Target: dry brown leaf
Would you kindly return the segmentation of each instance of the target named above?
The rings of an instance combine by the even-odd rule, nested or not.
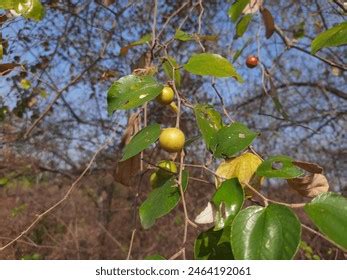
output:
[[[300,168],[304,169],[304,170],[309,172],[312,173],[321,174],[323,172],[323,168],[317,164],[309,162],[301,161],[293,161],[293,164]]]
[[[4,76],[8,74],[15,68],[21,66],[20,64],[12,63],[3,63],[5,64],[0,64],[0,76]]]
[[[311,174],[303,177],[291,179],[287,180],[288,184],[295,190],[302,195],[306,197],[312,198],[322,193],[323,193],[327,192],[329,188],[329,184],[326,178],[323,174]]]
[[[273,17],[269,10],[265,8],[262,8],[261,11],[261,15],[262,13],[263,20],[266,30],[266,38],[269,39],[273,34],[275,30],[275,26]]]
[[[247,5],[243,11],[243,14],[252,14],[257,12],[262,5],[263,4],[263,0],[251,0],[249,4]]]

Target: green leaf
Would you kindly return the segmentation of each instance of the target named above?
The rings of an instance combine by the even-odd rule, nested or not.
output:
[[[143,259],[145,260],[166,260],[163,256],[156,254],[154,255],[148,256]]]
[[[174,39],[176,39],[182,41],[188,41],[193,40],[193,36],[179,29],[177,29],[175,35],[174,34]]]
[[[292,259],[295,255],[299,247],[301,238],[301,225],[296,215],[286,206],[271,204],[265,208],[258,206],[251,206],[239,212],[232,223],[231,232],[231,243],[233,252],[235,259],[248,260],[256,260],[260,259],[275,260]]]
[[[153,124],[144,128],[140,131],[134,136],[126,147],[125,147],[123,156],[121,160],[122,161],[124,161],[136,155],[147,148],[159,138],[160,132],[160,125],[158,124]]]
[[[199,54],[194,54],[184,66],[185,70],[193,74],[200,75],[205,75],[217,77],[231,77],[235,78],[238,82],[243,82],[242,78],[236,71],[231,63],[225,58],[217,54],[207,53],[203,53]]]
[[[0,9],[8,9],[15,10],[16,13],[26,18],[36,20],[41,20],[44,16],[45,12],[44,8],[39,0],[2,0],[2,2],[0,5]]]
[[[129,76],[122,77],[111,86],[108,92],[107,100],[108,104],[108,112],[111,113],[116,110],[121,109],[131,109],[142,105],[146,102],[152,100],[159,95],[162,90],[163,86],[156,81],[152,76],[143,76],[127,75]]]
[[[319,230],[331,240],[346,250],[347,250],[347,199],[339,194],[328,192],[320,195],[315,198],[309,203],[305,205],[304,209],[307,214],[313,222],[319,229]]]
[[[246,31],[252,19],[252,14],[248,14],[244,16],[243,16],[239,22],[237,23],[236,28],[236,38],[242,37],[243,35]]]
[[[215,226],[214,230],[218,230],[224,228],[224,226],[230,225],[236,215],[240,210],[244,202],[244,197],[245,197],[243,188],[239,182],[237,178],[232,178],[227,180],[222,183],[213,196],[212,201],[215,206],[217,210],[216,217]]]
[[[345,45],[347,44],[347,22],[343,22],[321,33],[312,41],[311,46],[311,53],[314,54],[323,48],[330,47]]]
[[[226,241],[222,240],[223,230],[215,231],[212,228],[208,230],[199,234],[199,235],[195,241],[194,246],[194,258],[197,260],[232,260],[234,259],[231,248],[230,241]]]
[[[140,207],[139,212],[140,220],[142,225],[144,229],[147,229],[154,225],[156,220],[161,217],[169,213],[173,209],[174,209],[180,200],[180,193],[179,188],[174,178],[172,178],[163,185],[155,189],[149,194],[147,198]],[[188,183],[188,172],[184,169],[182,176],[182,184],[184,191],[187,187]]]
[[[215,110],[212,106],[208,105],[197,104],[194,108],[194,111],[198,126],[201,133],[208,149],[210,149],[210,143],[212,139],[218,131],[222,128],[223,124],[222,122],[222,118],[218,111]]]
[[[251,0],[236,0],[231,6],[228,11],[228,14],[232,21],[235,22],[237,21],[240,16],[242,12],[250,1]]]
[[[244,125],[240,123],[236,122],[228,126],[221,128],[212,140],[211,139],[210,146],[212,151],[215,157],[219,158],[222,157],[229,157],[245,149],[251,144],[258,134],[258,133],[254,132],[250,130]]]
[[[304,172],[293,164],[293,159],[287,156],[281,155],[277,155],[279,156],[273,156],[262,162],[262,163],[258,168],[256,172],[257,176],[263,176],[269,178],[283,178],[287,179],[294,178],[301,176]]]
[[[179,87],[181,83],[181,76],[180,72],[178,68],[179,66],[176,61],[173,57],[170,56],[166,58],[163,64],[163,69],[168,78],[175,81],[176,88],[177,87]]]

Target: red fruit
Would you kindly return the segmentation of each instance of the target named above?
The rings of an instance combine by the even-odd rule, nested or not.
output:
[[[246,64],[248,68],[253,68],[257,66],[258,65],[258,61],[259,61],[257,56],[251,55],[249,56],[248,56],[246,60]]]

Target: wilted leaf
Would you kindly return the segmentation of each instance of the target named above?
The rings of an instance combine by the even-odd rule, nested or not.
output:
[[[223,234],[223,230],[216,231],[212,228],[204,232],[201,232],[195,241],[194,246],[194,258],[197,260],[230,260],[234,259],[231,249],[230,242],[222,240]]]
[[[319,174],[323,172],[323,168],[317,164],[309,162],[301,161],[293,161],[293,164],[298,167],[304,169],[304,170],[312,173],[316,173]]]
[[[229,179],[232,178],[237,178],[241,184],[248,183],[256,187],[260,185],[261,181],[260,177],[256,176],[255,172],[262,161],[260,158],[252,153],[245,153],[240,156],[234,159],[230,159],[225,161],[220,164],[216,171],[216,175],[220,176],[221,178],[215,177],[216,188],[220,185],[223,180],[222,178]]]
[[[269,39],[273,34],[275,30],[275,26],[273,17],[269,10],[265,8],[264,7],[261,11],[262,16],[266,31],[266,38]]]
[[[304,209],[308,216],[319,229],[323,234],[346,250],[347,250],[347,207],[347,199],[339,194],[329,192],[320,195],[315,198],[309,203],[305,205]]]
[[[108,112],[111,113],[116,110],[121,109],[131,109],[139,106],[144,104],[144,103],[153,99],[160,94],[163,87],[164,86],[160,84],[151,76],[143,76],[129,75],[124,77],[123,77],[113,83],[108,92],[107,100],[108,104]]]
[[[240,16],[242,12],[250,2],[250,0],[236,0],[231,6],[228,11],[228,14],[230,18],[233,22],[236,22]]]
[[[231,77],[235,78],[238,82],[243,82],[243,80],[239,74],[236,71],[232,64],[225,58],[217,54],[209,53],[202,53],[200,54],[194,54],[184,66],[185,70],[193,74],[200,75],[205,75],[217,77],[221,78],[224,77]]]
[[[22,66],[20,64],[12,63],[6,63],[4,64],[0,64],[0,76],[4,76],[10,73],[14,68]]]
[[[288,180],[287,181],[289,185],[290,186],[299,193],[304,196],[312,198],[318,196],[319,194],[327,192],[329,188],[329,184],[325,176],[321,174],[312,174],[302,177],[296,178]]]
[[[277,155],[279,156],[273,156],[262,162],[262,163],[258,168],[256,172],[257,176],[262,176],[270,178],[287,178],[285,179],[295,178],[300,176],[303,175],[303,172],[293,164],[293,159],[287,156],[281,155]]]
[[[312,41],[311,46],[311,53],[314,54],[323,48],[339,46],[347,44],[347,22],[343,22],[321,33]]]
[[[210,144],[211,149],[215,157],[230,157],[243,150],[249,146],[257,136],[259,134],[250,130],[244,125],[238,122],[234,122],[228,126],[222,127],[211,141]]]
[[[301,238],[301,224],[294,212],[289,207],[273,204],[271,204],[265,208],[258,206],[252,206],[240,211],[235,218],[232,224],[231,231],[231,243],[233,252],[235,259],[246,260],[281,260],[292,259],[298,250]]]
[[[124,161],[136,155],[142,151],[147,148],[159,138],[160,132],[160,125],[158,124],[153,124],[144,128],[135,135],[131,140],[129,144],[125,147],[123,156],[121,160],[122,161]]]

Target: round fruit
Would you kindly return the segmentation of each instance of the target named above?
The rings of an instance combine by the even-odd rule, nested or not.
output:
[[[158,95],[156,99],[160,104],[167,105],[171,103],[173,101],[174,97],[174,93],[173,89],[169,86],[165,86],[162,90],[162,92]]]
[[[159,167],[157,173],[158,177],[167,178],[168,178],[177,173],[177,167],[173,161],[167,160],[162,160],[164,161],[160,161],[157,165]]]
[[[258,64],[258,57],[253,55],[249,55],[251,56],[248,56],[246,60],[246,64],[248,68],[253,68],[257,66]]]
[[[165,128],[167,129],[163,129],[160,135],[159,139],[159,143],[161,147],[162,148],[168,152],[178,152],[183,148],[185,141],[185,136],[183,132],[180,129],[176,128]]]

